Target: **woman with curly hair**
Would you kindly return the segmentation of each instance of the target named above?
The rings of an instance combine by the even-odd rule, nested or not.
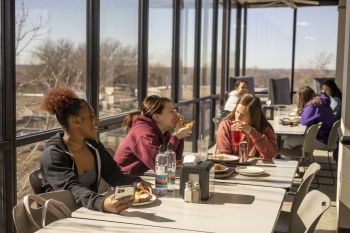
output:
[[[218,128],[216,143],[217,143],[217,153],[233,154],[238,155],[238,146],[232,144],[231,133],[231,125],[242,131],[242,140],[248,142],[248,154],[253,157],[258,157],[260,156],[267,159],[273,158],[277,152],[277,143],[274,131],[267,119],[262,111],[262,107],[260,99],[250,94],[244,94],[238,101],[236,106],[232,111],[220,124]]]
[[[120,144],[115,154],[114,158],[123,171],[131,175],[142,175],[149,170],[155,170],[155,158],[158,152],[160,144],[166,146],[169,142],[173,145],[173,149],[176,154],[176,159],[182,159],[182,157],[184,146],[184,137],[190,135],[191,127],[182,127],[181,123],[180,123],[183,118],[173,107],[171,102],[168,98],[153,95],[146,97],[142,103],[141,112],[133,113],[125,117],[123,124],[126,128],[127,135]],[[171,135],[170,130],[173,129],[174,131]]]
[[[146,189],[152,193],[152,189],[149,183],[140,178],[123,173],[117,164],[106,150],[102,143],[96,140],[98,129],[98,125],[100,121],[96,115],[93,108],[83,99],[78,98],[76,94],[68,87],[61,87],[48,90],[42,102],[41,108],[56,116],[58,122],[63,129],[63,133],[59,133],[51,138],[46,144],[40,160],[40,169],[43,181],[42,190],[48,192],[58,190],[69,190],[74,196],[77,204],[93,210],[118,213],[130,207],[133,203],[133,197],[129,196],[119,199],[114,199],[114,195],[106,197],[98,193],[98,187],[101,177],[111,186],[128,185],[132,185],[137,189]]]

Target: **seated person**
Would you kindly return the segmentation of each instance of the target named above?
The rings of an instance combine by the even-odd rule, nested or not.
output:
[[[322,93],[323,93],[327,94],[330,98],[331,104],[330,102],[330,107],[331,107],[335,117],[335,120],[339,120],[341,117],[341,108],[342,94],[341,90],[337,87],[336,83],[332,80],[327,80],[321,85]]]
[[[166,146],[169,142],[173,144],[173,149],[176,154],[176,159],[182,159],[182,157],[184,146],[184,137],[189,136],[190,134],[191,128],[182,127],[181,121],[183,118],[173,107],[171,101],[167,98],[154,95],[145,98],[141,107],[141,112],[130,114],[124,119],[123,126],[126,126],[126,132],[127,134],[120,144],[115,154],[114,159],[116,161],[123,171],[131,175],[142,175],[149,170],[155,170],[155,158],[158,153],[160,144]],[[172,134],[168,131],[175,129]]]
[[[238,146],[232,145],[231,134],[231,125],[240,130],[241,130],[243,135],[242,140],[248,142],[248,152],[250,156],[258,157],[260,155],[261,157],[269,159],[274,157],[277,152],[277,143],[275,134],[273,129],[263,113],[260,99],[250,94],[245,94],[238,100],[236,108],[219,124],[216,141],[217,147],[217,153],[233,154],[238,155]]]
[[[78,98],[72,90],[67,87],[49,89],[42,102],[42,108],[51,114],[56,116],[58,122],[63,129],[63,133],[59,133],[48,140],[40,160],[40,168],[43,184],[41,189],[45,192],[60,190],[67,190],[71,192],[75,198],[77,204],[93,210],[118,213],[130,207],[133,203],[133,196],[129,196],[118,199],[114,199],[114,194],[108,197],[98,194],[98,188],[101,177],[111,186],[132,185],[137,189],[145,189],[152,193],[152,189],[150,184],[139,177],[129,175],[124,173],[106,150],[102,143],[96,140],[98,129],[98,125],[100,121],[96,116],[92,107],[83,99]]]
[[[248,92],[248,82],[243,80],[237,80],[235,84],[235,89],[237,90],[232,91],[229,93],[229,97],[225,105],[224,111],[225,110],[232,111],[236,106],[238,100],[243,94],[247,94]]]
[[[317,149],[324,150],[327,148],[328,138],[331,129],[335,121],[334,115],[332,110],[330,106],[330,98],[323,93],[316,95],[313,89],[307,86],[304,86],[298,90],[297,95],[299,102],[299,111],[301,114],[300,123],[309,127],[314,124],[323,123],[320,128],[317,135],[314,148]],[[289,136],[284,139],[284,148],[289,148],[293,149],[297,147],[302,147],[304,142],[305,136]]]

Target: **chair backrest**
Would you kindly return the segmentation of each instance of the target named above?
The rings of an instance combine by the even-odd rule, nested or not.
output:
[[[42,188],[42,180],[41,176],[40,169],[39,169],[32,171],[28,176],[31,187],[34,194],[39,194],[43,193]]]
[[[314,86],[314,90],[316,93],[320,93],[321,91],[321,86],[324,82],[328,80],[332,80],[335,81],[335,78],[324,78],[326,77],[319,78],[315,77],[314,80],[315,81]]]
[[[308,128],[306,133],[304,142],[302,150],[303,154],[303,157],[307,160],[309,160],[313,155],[314,147],[317,134],[322,124],[322,122],[313,125]]]
[[[248,93],[255,95],[254,84],[254,79],[253,77],[245,76],[238,76],[234,77],[230,77],[229,80],[229,91],[231,91],[235,90],[235,85],[236,81],[241,80],[243,80],[247,82],[248,84]]]
[[[18,233],[29,233],[34,232],[38,230],[28,217],[25,208],[24,204],[22,201],[13,208],[13,217],[16,228]],[[75,199],[73,195],[70,191],[63,190],[56,191],[47,193],[37,194],[47,200],[52,199],[59,201],[65,204],[72,212],[81,207],[76,204]],[[42,206],[32,204],[30,206],[32,216],[37,223],[41,220],[42,212]],[[48,213],[46,221],[48,224],[54,221],[56,218],[49,213]]]
[[[317,190],[313,190],[308,193],[305,197],[300,206],[295,217],[293,225],[293,230],[290,232],[296,233],[303,232],[310,233],[314,231],[318,222],[322,215],[330,206],[331,201],[329,197],[321,192]]]
[[[321,166],[317,163],[312,163],[308,168],[305,173],[303,177],[303,179],[297,191],[292,204],[290,213],[289,224],[289,229],[292,229],[293,226],[292,226],[298,210],[303,200],[307,194],[309,190],[311,183],[314,178],[316,174],[321,168]]]
[[[114,157],[115,153],[115,152],[112,148],[108,147],[104,148],[107,150],[112,157]]]
[[[328,139],[327,148],[328,151],[332,151],[336,149],[337,145],[338,135],[338,129],[340,126],[340,120],[337,120],[333,125],[330,132]]]
[[[281,77],[283,78],[270,78],[269,81],[268,93],[268,97],[271,101],[271,105],[278,104],[283,104],[290,105],[291,103],[290,86],[290,82],[289,78],[285,77]]]

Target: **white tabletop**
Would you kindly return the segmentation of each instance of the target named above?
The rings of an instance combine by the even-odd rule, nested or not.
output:
[[[278,123],[278,122],[271,120],[269,120],[269,122],[272,126],[276,135],[304,135],[307,127],[303,125],[299,124],[296,126],[283,125]]]
[[[149,227],[158,227],[207,232],[273,232],[282,204],[285,194],[285,189],[255,186],[242,185],[228,186],[216,185],[214,193],[209,200],[205,201],[200,204],[186,203],[179,196],[178,184],[176,184],[177,189],[173,192],[163,197],[158,197],[156,201],[147,205],[131,208],[122,212],[118,215],[114,214],[92,211],[85,208],[81,208],[74,212],[71,217],[90,219],[104,221],[119,222],[133,224],[135,223]],[[151,177],[142,177],[148,180],[155,180]]]
[[[247,176],[239,174],[235,172],[230,176],[226,178],[222,179],[215,179],[216,182],[223,183],[235,184],[254,185],[270,187],[274,187],[287,189],[291,188],[295,173],[298,167],[298,162],[293,160],[285,160],[275,159],[269,162],[260,160],[256,163],[256,167],[257,166],[264,169],[264,174],[255,176]]]
[[[187,230],[182,230],[178,229],[166,228],[152,226],[148,226],[140,225],[135,222],[131,224],[116,222],[94,220],[90,219],[72,218],[67,218],[52,223],[44,228],[43,228],[36,232],[45,233],[51,232],[49,233],[76,232],[82,232],[87,233],[92,232],[96,233],[97,232],[107,232],[130,233],[155,233],[174,232],[172,233],[179,232],[190,232]],[[197,231],[189,231],[192,232],[199,232]]]

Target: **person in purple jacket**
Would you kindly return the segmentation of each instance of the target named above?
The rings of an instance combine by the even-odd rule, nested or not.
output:
[[[173,149],[176,154],[176,159],[182,159],[182,157],[184,146],[184,137],[189,136],[192,128],[181,127],[180,123],[183,118],[173,107],[171,101],[167,98],[153,95],[145,98],[145,99],[142,103],[141,112],[129,114],[124,120],[123,126],[126,126],[126,132],[127,134],[120,144],[115,154],[114,159],[116,161],[123,171],[131,175],[142,175],[149,170],[155,170],[155,158],[161,144],[165,146],[170,142],[173,146]],[[175,130],[172,134],[168,131]]]
[[[335,118],[332,110],[330,106],[330,98],[326,95],[322,93],[320,95],[316,95],[313,89],[307,86],[304,86],[298,90],[297,94],[299,101],[299,109],[301,109],[301,115],[300,124],[308,126],[322,122],[321,126],[316,137],[315,146],[314,148],[323,150],[327,148],[328,137],[331,129],[335,121]],[[288,136],[284,141],[284,147],[293,149],[297,147],[301,147],[304,142],[305,136]]]

